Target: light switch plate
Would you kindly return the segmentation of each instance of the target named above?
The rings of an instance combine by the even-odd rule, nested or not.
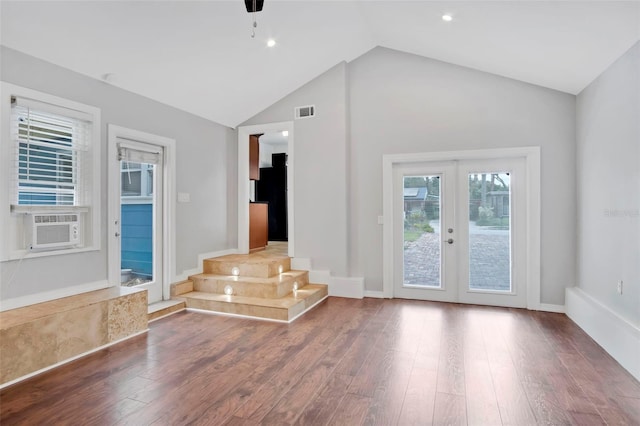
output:
[[[384,216],[378,216],[377,221],[377,222],[379,225],[383,225],[384,223]]]
[[[189,203],[190,201],[190,193],[178,193],[178,202],[181,203]]]

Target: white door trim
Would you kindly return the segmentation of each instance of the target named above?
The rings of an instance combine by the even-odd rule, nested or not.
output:
[[[174,279],[175,271],[175,206],[176,194],[175,175],[176,165],[175,161],[176,141],[172,139],[115,125],[108,124],[108,196],[109,204],[107,233],[108,231],[108,280],[111,286],[120,285],[120,264],[116,259],[120,258],[118,251],[120,246],[114,242],[114,234],[119,231],[119,225],[114,224],[120,215],[117,208],[119,204],[120,188],[118,187],[120,170],[117,158],[117,139],[122,138],[164,147],[163,218],[162,228],[164,241],[162,257],[163,263],[162,275],[163,289],[163,300],[169,299],[171,283]]]
[[[527,250],[526,268],[527,308],[533,310],[538,310],[540,306],[540,216],[541,212],[540,199],[540,147],[523,147],[519,148],[509,148],[477,150],[433,152],[423,153],[391,154],[383,155],[383,287],[383,297],[388,298],[393,298],[394,263],[393,254],[393,202],[394,198],[393,171],[394,165],[436,161],[473,160],[500,158],[524,157],[526,165],[527,219],[526,228]]]
[[[238,127],[238,252],[242,254],[249,254],[249,202],[250,198],[249,163],[249,136],[254,134],[283,131],[288,131],[287,176],[287,210],[288,232],[288,256],[294,258],[294,183],[294,126],[292,121],[288,121]]]

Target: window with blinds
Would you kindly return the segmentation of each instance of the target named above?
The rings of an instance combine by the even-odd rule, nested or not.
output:
[[[61,255],[73,252],[101,250],[101,190],[100,153],[101,110],[96,107],[31,89],[0,81],[0,183],[0,236],[0,261],[20,259],[27,255],[34,257]],[[77,220],[69,239],[54,247],[40,237],[43,232],[57,229],[55,222],[36,222],[38,218],[73,217]]]
[[[89,161],[88,155],[92,130],[92,123],[89,116],[81,112],[31,100],[12,98],[11,123],[12,138],[15,151],[13,196],[12,205],[75,206],[82,204],[82,192],[86,184],[84,169]]]

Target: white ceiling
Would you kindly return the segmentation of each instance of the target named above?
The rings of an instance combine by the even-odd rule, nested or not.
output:
[[[578,93],[640,38],[640,1],[493,1],[298,1],[265,0],[264,11],[257,14],[258,25],[255,38],[250,38],[251,20],[241,0],[229,1],[10,1],[2,0],[0,42],[4,45],[98,79],[113,72],[112,84],[231,127],[236,126],[341,61],[350,61],[379,45],[493,73],[574,94]],[[452,13],[454,20],[448,23],[441,20],[443,13]],[[272,48],[266,47],[266,40],[272,36],[278,44]]]

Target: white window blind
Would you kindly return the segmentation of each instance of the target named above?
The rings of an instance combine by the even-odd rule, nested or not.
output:
[[[162,164],[162,152],[156,150],[157,148],[138,143],[134,146],[127,145],[127,141],[123,141],[118,144],[118,159],[121,164],[121,195],[125,197],[147,197],[153,195],[153,178],[155,166]]]
[[[26,99],[12,99],[11,132],[15,150],[13,171],[14,189],[12,204],[21,205],[80,205],[86,188],[89,163],[88,154],[91,142],[92,124],[90,116],[82,112]]]
[[[149,151],[133,148],[128,147],[123,144],[118,144],[118,160],[132,163],[136,163],[159,164],[161,160],[161,153],[154,151]]]

